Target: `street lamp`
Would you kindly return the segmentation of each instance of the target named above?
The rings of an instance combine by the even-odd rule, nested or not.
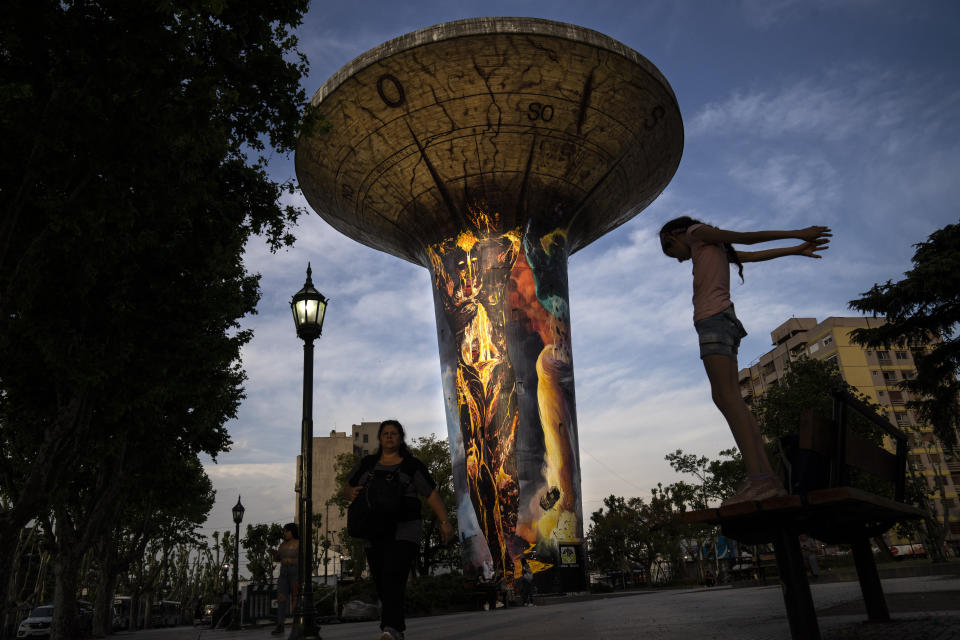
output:
[[[327,300],[313,285],[311,278],[311,268],[308,262],[306,281],[303,288],[292,297],[291,305],[297,334],[304,342],[304,368],[300,484],[301,488],[300,513],[299,521],[303,530],[307,532],[306,540],[300,540],[299,572],[300,596],[297,600],[297,610],[290,638],[307,640],[320,637],[316,623],[312,584],[312,450],[313,430],[312,411],[313,341],[321,335]]]
[[[233,572],[233,614],[228,628],[231,630],[240,630],[239,609],[239,596],[238,577],[239,555],[239,530],[245,510],[238,494],[238,502],[232,509],[233,520],[236,526],[235,543],[235,552]]]

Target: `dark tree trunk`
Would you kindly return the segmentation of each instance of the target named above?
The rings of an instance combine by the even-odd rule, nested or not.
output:
[[[100,638],[113,634],[113,615],[112,606],[117,578],[115,572],[111,571],[112,565],[110,558],[101,560],[96,599],[94,603],[94,614],[92,636]]]
[[[0,516],[0,575],[5,577],[0,578],[0,639],[6,640],[14,638],[16,633],[15,625],[16,621],[16,604],[9,601],[14,578],[14,563],[20,527],[14,526],[6,517]]]
[[[73,640],[81,635],[77,625],[77,607],[76,592],[78,580],[77,574],[82,560],[83,551],[70,544],[64,544],[64,539],[60,538],[57,556],[54,566],[55,583],[54,602],[54,612],[50,640]]]

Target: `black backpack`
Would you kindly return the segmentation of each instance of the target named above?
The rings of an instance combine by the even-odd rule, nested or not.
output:
[[[358,474],[358,478],[368,472],[368,476],[358,497],[348,506],[347,523],[348,534],[353,537],[368,539],[390,538],[394,535],[397,522],[408,519],[415,519],[419,513],[419,499],[408,500],[405,495],[408,487],[417,469],[416,462],[410,457],[404,458],[398,468],[392,471],[376,470],[377,456],[367,456],[362,461]],[[414,518],[404,517],[411,515],[412,508],[411,501],[417,502]]]

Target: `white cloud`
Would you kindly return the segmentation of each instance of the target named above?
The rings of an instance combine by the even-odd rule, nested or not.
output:
[[[824,217],[826,212],[834,210],[840,200],[840,176],[828,160],[817,154],[802,155],[787,154],[771,156],[763,159],[742,160],[731,165],[728,174],[738,184],[750,191],[771,201],[777,217],[796,219],[801,213],[806,217],[813,215]],[[773,221],[767,220],[766,225],[770,226]]]
[[[799,136],[832,142],[841,142],[856,136],[882,136],[904,125],[915,126],[914,116],[923,103],[917,92],[925,93],[924,81],[919,78],[905,78],[893,71],[864,65],[839,66],[825,74],[799,80],[775,89],[736,89],[726,99],[704,105],[691,118],[687,129],[691,137],[745,135],[762,138],[782,138],[786,136]]]

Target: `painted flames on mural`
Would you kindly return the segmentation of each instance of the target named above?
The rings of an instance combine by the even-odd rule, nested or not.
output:
[[[468,209],[473,228],[428,249],[433,281],[443,379],[465,570],[470,574],[495,572],[506,577],[519,576],[520,558],[527,557],[534,571],[546,571],[559,563],[559,543],[578,544],[582,538],[579,470],[568,300],[566,237],[559,208],[552,216],[531,219],[525,228],[497,230],[497,218],[480,205]]]

